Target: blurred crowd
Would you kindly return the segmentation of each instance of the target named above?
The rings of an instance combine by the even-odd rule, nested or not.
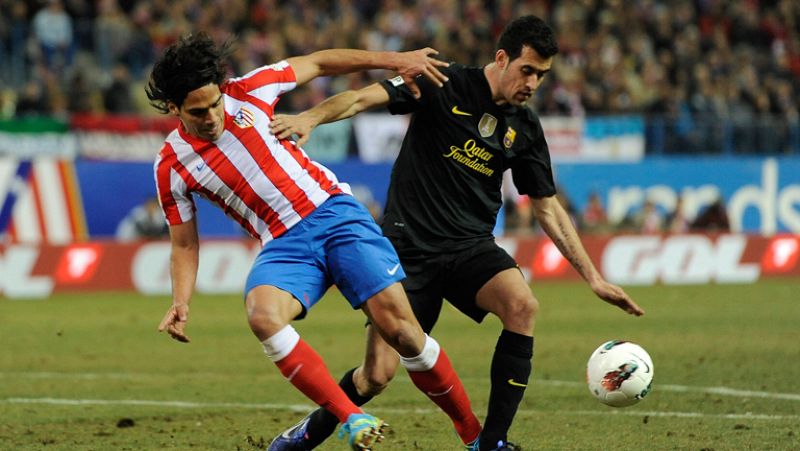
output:
[[[342,0],[334,2],[322,0],[0,0],[0,117],[32,115],[66,116],[71,113],[151,114],[142,91],[154,56],[184,33],[203,29],[221,41],[234,37],[238,43],[231,70],[238,75],[263,64],[324,48],[351,47],[378,50],[407,50],[429,46],[438,49],[443,59],[476,65],[486,64],[493,57],[495,40],[504,25],[513,17],[531,13],[545,18],[557,31],[561,50],[551,78],[539,92],[535,108],[546,114],[581,115],[637,113],[668,123],[654,139],[671,140],[687,151],[709,146],[772,139],[778,147],[796,140],[800,95],[800,2],[794,0]],[[321,79],[283,100],[285,110],[301,110],[342,89],[362,86],[387,74],[375,72],[332,79]],[[757,136],[760,122],[768,126],[766,136]]]
[[[727,233],[731,231],[729,215],[723,198],[719,196],[712,202],[706,205],[687,205],[682,197],[678,197],[673,205],[667,208],[647,198],[640,207],[628,212],[625,216],[616,220],[608,215],[603,201],[598,193],[591,192],[581,208],[577,208],[563,188],[559,188],[557,198],[569,215],[575,228],[583,234],[605,235],[618,233],[639,234],[678,234],[702,232],[707,233]],[[532,205],[528,197],[509,195],[504,201],[505,215],[504,230],[506,234],[521,236],[543,233],[533,214]]]

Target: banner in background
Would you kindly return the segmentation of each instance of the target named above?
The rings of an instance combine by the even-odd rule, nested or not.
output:
[[[664,216],[673,211],[680,197],[690,219],[720,197],[726,205],[732,232],[771,234],[786,232],[800,234],[800,160],[788,158],[767,159],[753,158],[673,158],[667,159],[646,159],[637,163],[613,164],[558,163],[554,165],[560,191],[570,199],[577,212],[582,211],[591,193],[598,194],[613,224],[638,214],[647,200],[652,201]],[[115,162],[95,160],[64,161],[45,158],[35,160],[29,171],[20,171],[22,160],[0,158],[0,207],[6,216],[11,212],[19,241],[62,243],[83,237],[94,239],[114,237],[121,222],[132,210],[156,195],[152,162]],[[342,182],[349,183],[362,201],[375,202],[380,209],[384,205],[391,172],[391,163],[366,165],[358,161],[346,160],[340,163],[325,164]],[[237,238],[242,236],[239,226],[214,205],[197,195],[195,199],[200,233],[202,237]]]
[[[157,154],[163,146],[165,137],[178,126],[179,120],[171,116],[116,116],[72,115],[70,123],[70,127],[76,138],[80,155],[87,158],[120,161],[154,161]]]
[[[615,283],[626,285],[732,283],[753,283],[761,279],[779,277],[800,278],[800,236],[777,236],[770,238],[737,234],[721,235],[628,235],[608,237],[588,236],[584,241],[588,252],[606,278]],[[54,293],[121,290],[153,295],[168,295],[170,291],[170,244],[167,240],[126,244],[111,242],[92,242],[61,246],[43,245],[18,245],[0,246],[0,295],[9,298],[44,298]],[[197,292],[212,294],[242,294],[245,278],[260,246],[256,240],[204,240],[201,245],[197,284]],[[581,279],[548,238],[535,237],[526,239],[506,238],[497,241],[516,259],[528,279],[564,281]]]
[[[63,158],[75,158],[78,154],[78,144],[75,135],[68,133],[68,123],[59,120],[48,118],[26,118],[0,121],[0,155],[3,155],[20,159],[27,159],[45,156]]]
[[[369,113],[357,115],[353,119],[353,126],[358,148],[358,154],[361,161],[368,164],[393,162],[399,152],[410,119],[410,115],[397,115]]]
[[[315,128],[312,133],[308,142],[302,146],[303,150],[314,160],[325,164],[342,162],[347,159],[351,146],[351,141],[352,119],[347,119],[327,124],[323,124]]]
[[[24,158],[39,156],[52,156],[62,158],[74,158],[78,156],[94,159],[122,161],[152,161],[162,146],[166,136],[178,126],[179,121],[171,116],[140,116],[75,114],[66,122],[47,118],[0,121],[0,154]],[[580,161],[598,162],[638,161],[644,154],[644,123],[642,118],[632,116],[594,117],[541,117],[542,122],[553,160],[569,162]],[[350,119],[320,126],[315,130],[304,149],[315,159],[323,163],[342,162],[352,153],[368,164],[393,162],[398,153],[410,120],[410,115],[393,115],[386,113],[366,113]]]
[[[610,116],[608,117],[600,117],[586,118],[579,161],[592,162],[635,162],[641,160],[645,154],[645,123],[643,118],[638,116]],[[545,126],[545,134],[549,142],[550,137]]]
[[[645,153],[645,130],[643,118],[634,116],[603,117],[595,118],[573,117],[552,117],[540,117],[552,159],[556,162],[635,162],[641,160]],[[353,118],[360,159],[366,163],[393,162],[400,149],[407,127],[409,116],[381,114],[362,114]]]
[[[59,244],[88,240],[88,234],[82,199],[79,189],[73,161],[48,158],[38,158],[34,160],[19,160],[11,158],[0,158],[0,237],[5,236],[12,242],[38,243],[43,242]]]
[[[583,209],[591,193],[595,192],[601,197],[610,221],[616,223],[640,211],[645,201],[650,200],[664,215],[672,212],[681,197],[684,211],[691,219],[719,198],[726,206],[732,231],[770,235],[782,232],[800,233],[800,160],[789,158],[722,157],[718,158],[651,158],[635,164],[596,164],[580,163],[555,165],[557,183],[579,212]]]

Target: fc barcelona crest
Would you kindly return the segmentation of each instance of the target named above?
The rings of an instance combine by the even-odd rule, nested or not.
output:
[[[252,112],[247,109],[242,107],[236,114],[233,120],[234,124],[241,128],[248,128],[253,126],[255,118]]]
[[[512,127],[508,127],[504,137],[503,142],[504,147],[508,149],[511,148],[514,142],[516,136],[516,132]]]
[[[479,131],[481,136],[485,138],[493,135],[495,131],[497,124],[497,118],[487,113],[485,113],[480,120],[478,126]]]

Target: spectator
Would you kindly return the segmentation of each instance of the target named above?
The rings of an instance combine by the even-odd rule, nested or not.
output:
[[[647,234],[653,234],[660,233],[662,230],[664,221],[661,213],[652,201],[648,199],[644,204],[637,220],[640,233]]]
[[[608,221],[605,209],[598,193],[592,192],[590,194],[586,205],[581,213],[581,219],[580,223],[582,230],[589,232],[603,232],[608,231]]]
[[[95,113],[98,111],[97,104],[98,93],[93,88],[86,76],[84,70],[77,70],[70,81],[67,90],[67,108],[70,113]]]
[[[691,225],[691,229],[696,231],[711,232],[726,232],[730,231],[730,226],[726,208],[722,198],[718,198],[717,200],[702,211]]]
[[[132,113],[135,111],[135,107],[131,92],[131,85],[130,74],[127,66],[121,63],[117,63],[114,68],[112,75],[112,81],[110,85],[103,93],[103,101],[106,113],[121,114]]]
[[[13,87],[18,87],[23,84],[26,77],[26,65],[25,56],[26,42],[30,27],[27,20],[28,8],[26,2],[22,0],[13,0],[9,3],[0,4],[0,83],[4,82]]]
[[[538,113],[545,115],[648,114],[647,150],[676,153],[719,152],[800,152],[800,123],[798,119],[800,59],[800,2],[791,0],[753,1],[679,1],[613,2],[477,1],[473,0],[414,2],[396,0],[380,2],[361,0],[345,2],[258,0],[247,2],[171,2],[162,0],[42,0],[47,5],[37,12],[26,9],[37,2],[6,0],[0,2],[0,80],[18,90],[39,63],[58,73],[62,87],[70,83],[73,57],[87,60],[89,67],[100,66],[92,75],[92,87],[98,95],[111,79],[115,61],[125,61],[135,85],[143,82],[154,55],[187,30],[208,30],[220,40],[223,35],[235,32],[246,43],[233,62],[237,73],[316,48],[354,47],[381,50],[416,48],[433,43],[443,58],[477,66],[500,30],[499,24],[526,13],[540,14],[554,24],[565,52],[552,74],[554,80],[541,88]],[[358,89],[387,75],[376,70],[368,74],[334,80],[324,79],[288,95],[278,107],[288,111],[306,108],[317,99],[345,89]]]
[[[156,197],[150,197],[143,203],[135,207],[122,219],[118,225],[116,233],[116,238],[121,241],[150,240],[155,240],[165,238],[169,236],[169,229]]]
[[[21,91],[17,100],[15,113],[19,117],[46,115],[49,111],[49,104],[43,84],[39,80],[31,79],[26,82]]]
[[[99,67],[106,73],[116,70],[115,61],[119,60],[128,50],[132,35],[132,27],[130,19],[121,11],[117,0],[99,0],[98,5],[98,16],[94,23],[94,31],[95,53]]]
[[[62,71],[72,65],[74,55],[73,26],[71,18],[65,11],[61,0],[46,0],[45,6],[36,13],[33,19],[33,31],[41,52],[42,59],[46,68],[54,72]]]
[[[679,234],[688,232],[689,230],[690,221],[688,220],[685,206],[682,195],[677,199],[675,207],[672,212],[668,217],[666,222],[667,224],[667,229],[670,233]]]

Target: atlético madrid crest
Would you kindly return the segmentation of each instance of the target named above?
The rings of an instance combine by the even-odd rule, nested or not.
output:
[[[254,126],[254,117],[253,113],[246,108],[242,107],[236,114],[233,120],[234,124],[241,128],[248,128]]]
[[[497,124],[497,119],[493,116],[491,114],[485,113],[480,120],[478,125],[479,131],[481,136],[485,138],[490,136],[494,134]]]

